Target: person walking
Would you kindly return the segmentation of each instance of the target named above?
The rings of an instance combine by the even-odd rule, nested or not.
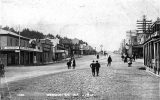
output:
[[[72,63],[73,69],[75,69],[76,63],[74,57],[73,59],[73,65]]]
[[[122,61],[124,61],[124,55],[122,53],[121,59],[122,57]]]
[[[107,66],[111,66],[112,59],[110,55],[109,55],[108,59],[108,63]]]
[[[90,65],[90,66],[92,70],[92,75],[95,76],[95,64],[94,59],[91,64]]]
[[[1,78],[4,77],[5,69],[4,70],[4,65],[1,60],[1,57],[0,60],[0,76]]]
[[[97,54],[97,59],[99,59],[99,54]]]
[[[0,91],[1,89],[0,94],[0,100],[4,98],[4,90],[3,92],[4,86],[2,84],[2,82],[5,76],[5,71],[4,67],[5,67],[1,60],[1,57],[0,60]]]
[[[98,77],[99,75],[99,68],[101,67],[99,63],[98,62],[97,60],[95,65],[96,67],[96,73]]]
[[[124,63],[127,63],[127,56],[125,54],[124,59]]]
[[[72,68],[71,67],[71,58],[67,63],[68,69]]]
[[[128,67],[131,67],[132,63],[132,57],[128,57],[127,59],[128,65]]]

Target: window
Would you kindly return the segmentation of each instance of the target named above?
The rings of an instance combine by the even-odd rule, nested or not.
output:
[[[18,40],[16,38],[16,44],[14,45],[18,46]]]
[[[24,48],[25,46],[25,40],[24,42]]]
[[[10,46],[12,46],[12,38],[10,38]]]

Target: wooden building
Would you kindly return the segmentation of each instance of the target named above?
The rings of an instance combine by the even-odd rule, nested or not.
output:
[[[151,27],[152,31],[151,35],[149,37],[145,42],[143,46],[144,60],[144,64],[147,68],[147,70],[152,72],[158,75],[160,75],[160,21],[156,21]]]
[[[4,30],[1,29],[0,32],[0,53],[4,63],[6,64],[4,65],[32,65],[37,63],[37,55],[36,57],[37,53],[43,52],[41,50],[32,48],[29,47],[29,41],[30,39],[26,37],[24,37],[12,32]]]

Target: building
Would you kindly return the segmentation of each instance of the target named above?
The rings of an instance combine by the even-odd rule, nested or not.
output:
[[[43,64],[46,64],[50,62],[53,62],[53,42],[52,44],[51,40],[47,39],[37,39],[37,46],[38,48],[42,48],[42,55],[41,60]]]
[[[160,20],[157,20],[157,21],[153,23],[150,27],[152,31],[152,32],[145,42],[144,43],[143,47],[144,59],[144,65],[146,66],[147,70],[152,72],[158,75],[160,75]]]
[[[56,59],[56,51],[57,47],[56,49],[57,43],[58,45],[60,40],[57,38],[53,39],[49,39],[53,44],[53,57],[52,55],[53,59],[52,57],[53,61],[56,61],[57,57]]]
[[[66,57],[70,57],[74,54],[71,52],[72,46],[72,41],[70,39],[64,38],[66,39],[60,39],[60,44],[63,44],[65,49],[65,53]]]
[[[19,35],[15,33],[8,31],[0,29],[0,53],[4,64],[7,65],[28,65],[36,63],[37,59],[36,58],[36,53],[43,52],[40,49],[36,48],[31,48],[29,47],[29,43],[30,39]]]

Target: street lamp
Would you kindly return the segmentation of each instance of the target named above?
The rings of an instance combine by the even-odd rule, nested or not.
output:
[[[102,49],[103,45],[99,46],[101,47],[101,51],[102,53]]]

